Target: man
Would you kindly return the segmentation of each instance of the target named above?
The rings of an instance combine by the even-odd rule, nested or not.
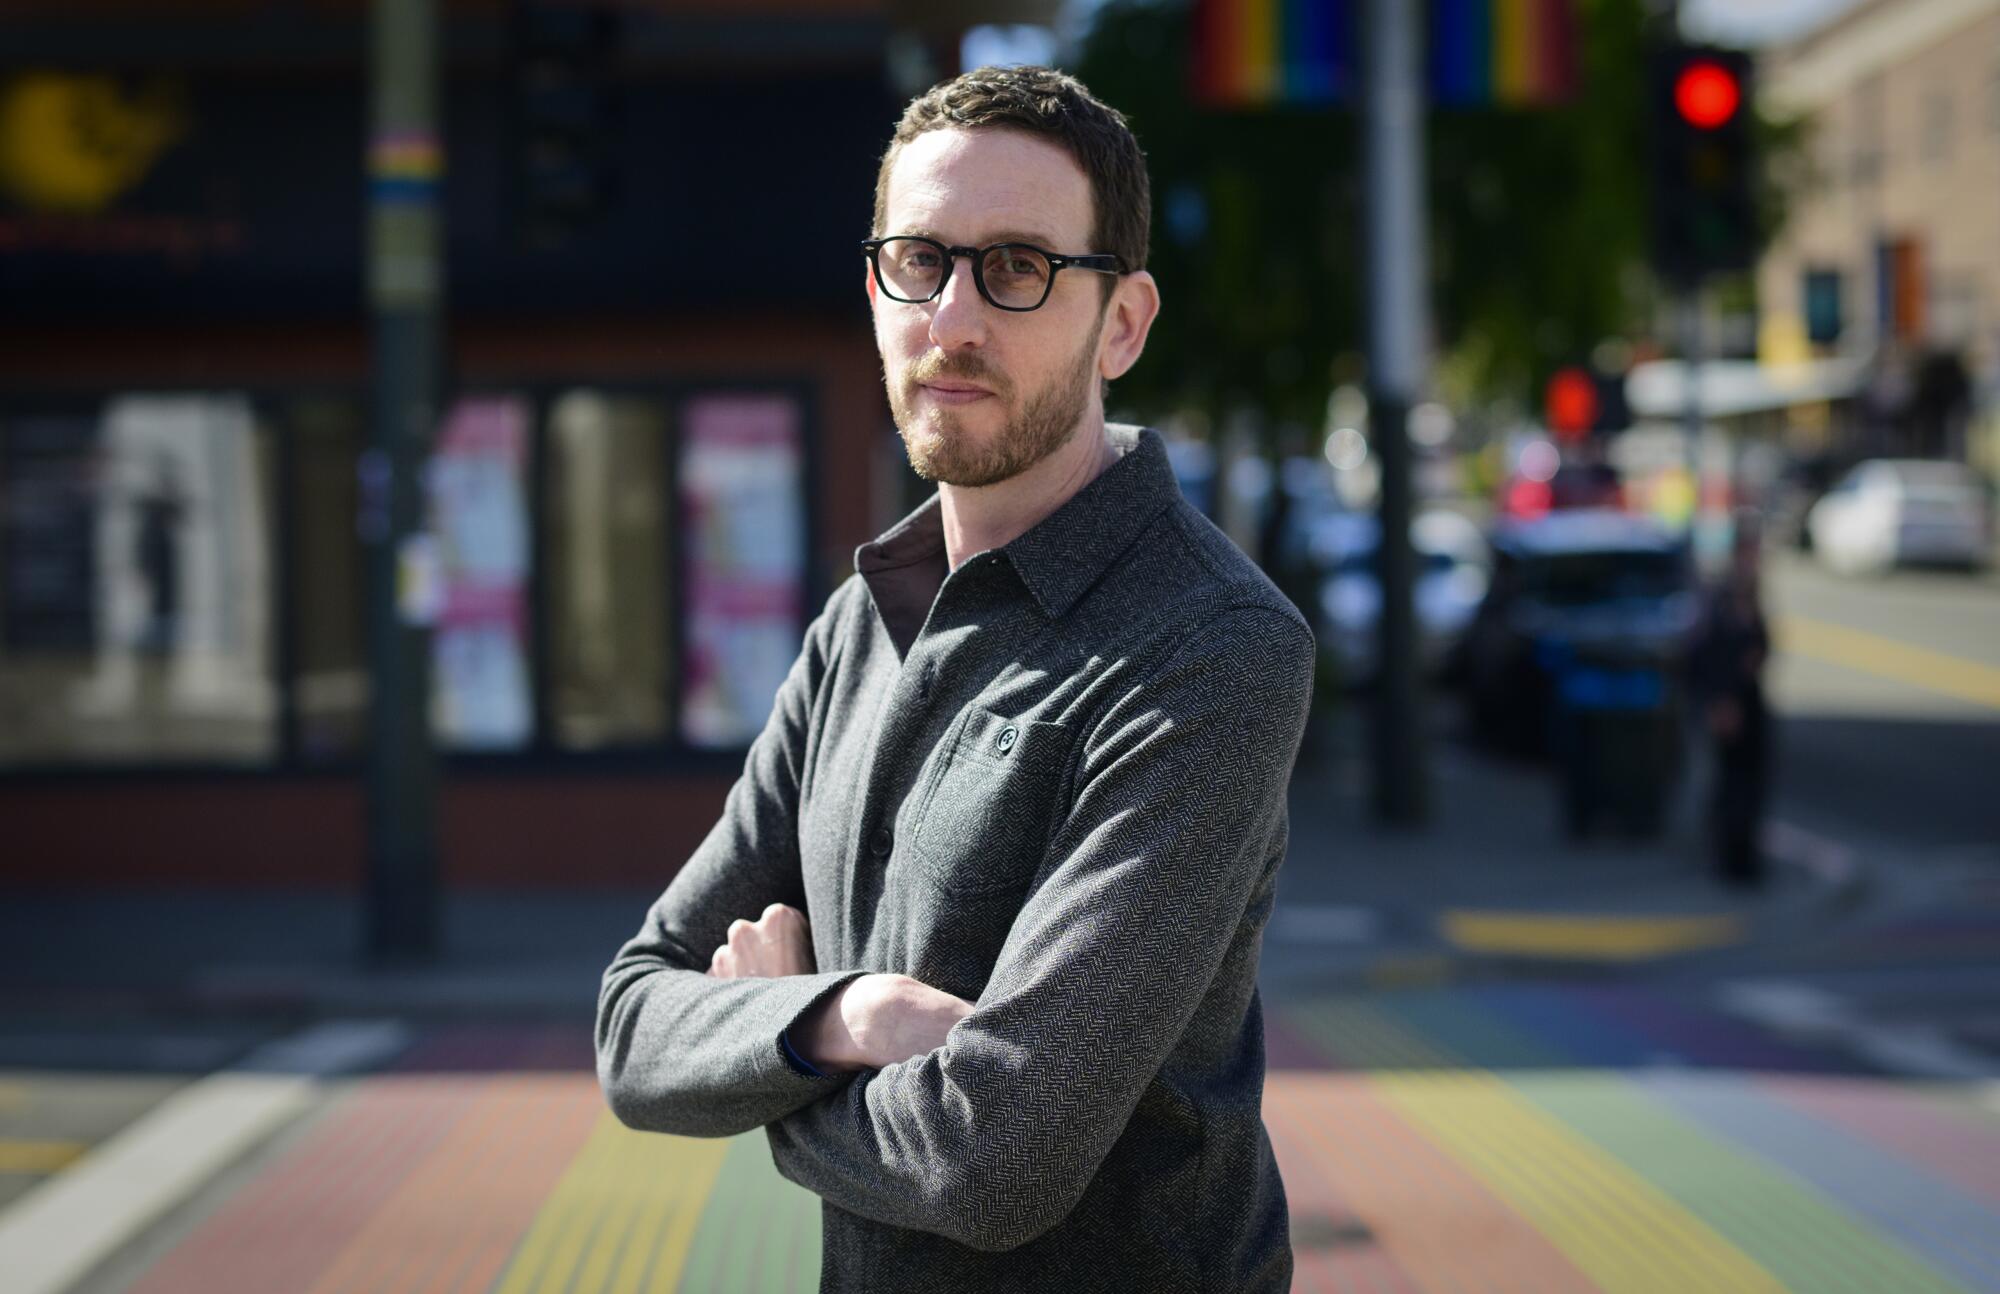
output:
[[[1772,724],[1761,678],[1770,652],[1770,637],[1760,597],[1761,532],[1753,513],[1739,513],[1727,574],[1707,596],[1702,622],[1690,654],[1693,689],[1716,757],[1708,812],[1714,859],[1720,878],[1731,886],[1754,890],[1766,881],[1766,867],[1759,843],[1770,782]]]
[[[1033,68],[969,72],[913,102],[881,164],[865,280],[892,410],[915,469],[938,484],[937,496],[855,556],[857,570],[816,620],[718,823],[605,973],[597,1026],[599,1072],[613,1110],[634,1128],[715,1137],[765,1125],[779,1171],[824,1199],[823,1290],[1285,1290],[1291,1269],[1284,1195],[1260,1113],[1264,1052],[1255,970],[1285,841],[1284,790],[1309,703],[1312,639],[1292,606],[1179,495],[1158,435],[1104,424],[1102,386],[1137,361],[1160,301],[1145,265],[1149,199],[1143,158],[1123,119],[1066,75]]]

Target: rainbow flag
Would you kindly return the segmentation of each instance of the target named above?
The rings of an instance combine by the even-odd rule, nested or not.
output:
[[[1345,101],[1358,94],[1355,52],[1359,4],[1352,0],[1194,0],[1193,87],[1197,102],[1223,108],[1326,104]]]
[[[1574,96],[1577,80],[1577,40],[1573,0],[1432,0],[1430,11],[1430,90],[1433,103],[1448,106],[1543,106],[1563,102]]]
[[[1210,107],[1233,109],[1347,103],[1359,98],[1361,0],[1193,0],[1192,87],[1196,101]],[[1429,0],[1428,67],[1432,102],[1449,106],[1537,106],[1565,101],[1575,92],[1576,40],[1573,0]]]

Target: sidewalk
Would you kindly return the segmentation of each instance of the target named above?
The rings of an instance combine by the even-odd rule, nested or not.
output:
[[[1562,839],[1550,771],[1477,756],[1441,733],[1431,741],[1431,822],[1419,832],[1383,828],[1370,818],[1362,717],[1350,704],[1314,734],[1321,756],[1302,765],[1291,790],[1291,842],[1263,958],[1266,993],[1392,986],[1524,973],[1598,973],[1630,963],[1807,929],[1855,902],[1866,876],[1849,858],[1783,824],[1774,825],[1772,881],[1756,895],[1725,890],[1706,871],[1693,786],[1684,786],[1664,836],[1653,841],[1598,838],[1579,846]],[[601,969],[642,918],[654,893],[456,893],[445,899],[443,952],[429,965],[377,966],[364,961],[359,898],[331,892],[13,893],[0,908],[0,1007],[67,1000],[117,1008],[435,1016],[590,1018]]]

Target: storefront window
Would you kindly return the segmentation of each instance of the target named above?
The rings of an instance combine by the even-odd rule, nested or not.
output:
[[[682,736],[691,746],[726,747],[747,744],[764,725],[777,689],[798,651],[804,608],[804,546],[802,420],[797,400],[774,394],[713,394],[690,398],[681,407],[680,497],[683,548],[685,665],[680,683]]]
[[[0,423],[0,762],[11,764],[156,761],[261,762],[274,757],[277,741],[272,603],[271,440],[243,395],[120,395],[93,412],[12,416]]]
[[[288,420],[292,477],[287,490],[287,512],[294,529],[288,578],[295,650],[294,701],[300,757],[314,763],[357,758],[361,751],[367,722],[368,682],[364,660],[364,571],[355,520],[358,506],[357,462],[364,436],[362,408],[357,398],[302,399],[290,408]]]
[[[364,397],[334,393],[132,395],[45,412],[0,412],[0,767],[206,763],[348,765],[364,754],[368,721],[366,552],[356,532],[359,463],[368,438]],[[435,570],[431,719],[445,753],[740,748],[756,736],[798,647],[805,616],[804,412],[796,395],[770,392],[652,392],[574,388],[547,396],[496,394],[463,397],[442,422],[427,473]]]
[[[662,743],[669,735],[671,581],[669,555],[668,409],[658,398],[577,389],[560,395],[549,404],[547,458],[542,484],[548,531],[548,563],[545,575],[553,740],[567,750]]]

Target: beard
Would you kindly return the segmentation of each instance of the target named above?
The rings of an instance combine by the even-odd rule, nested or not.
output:
[[[1072,363],[1039,391],[985,443],[980,443],[957,413],[936,407],[921,411],[916,405],[922,383],[950,376],[986,385],[1004,408],[1016,407],[1014,384],[976,352],[933,352],[905,366],[900,380],[886,383],[892,412],[913,469],[924,480],[961,487],[989,486],[1016,477],[1068,443],[1084,412],[1095,378],[1096,348],[1103,322],[1103,314]]]

